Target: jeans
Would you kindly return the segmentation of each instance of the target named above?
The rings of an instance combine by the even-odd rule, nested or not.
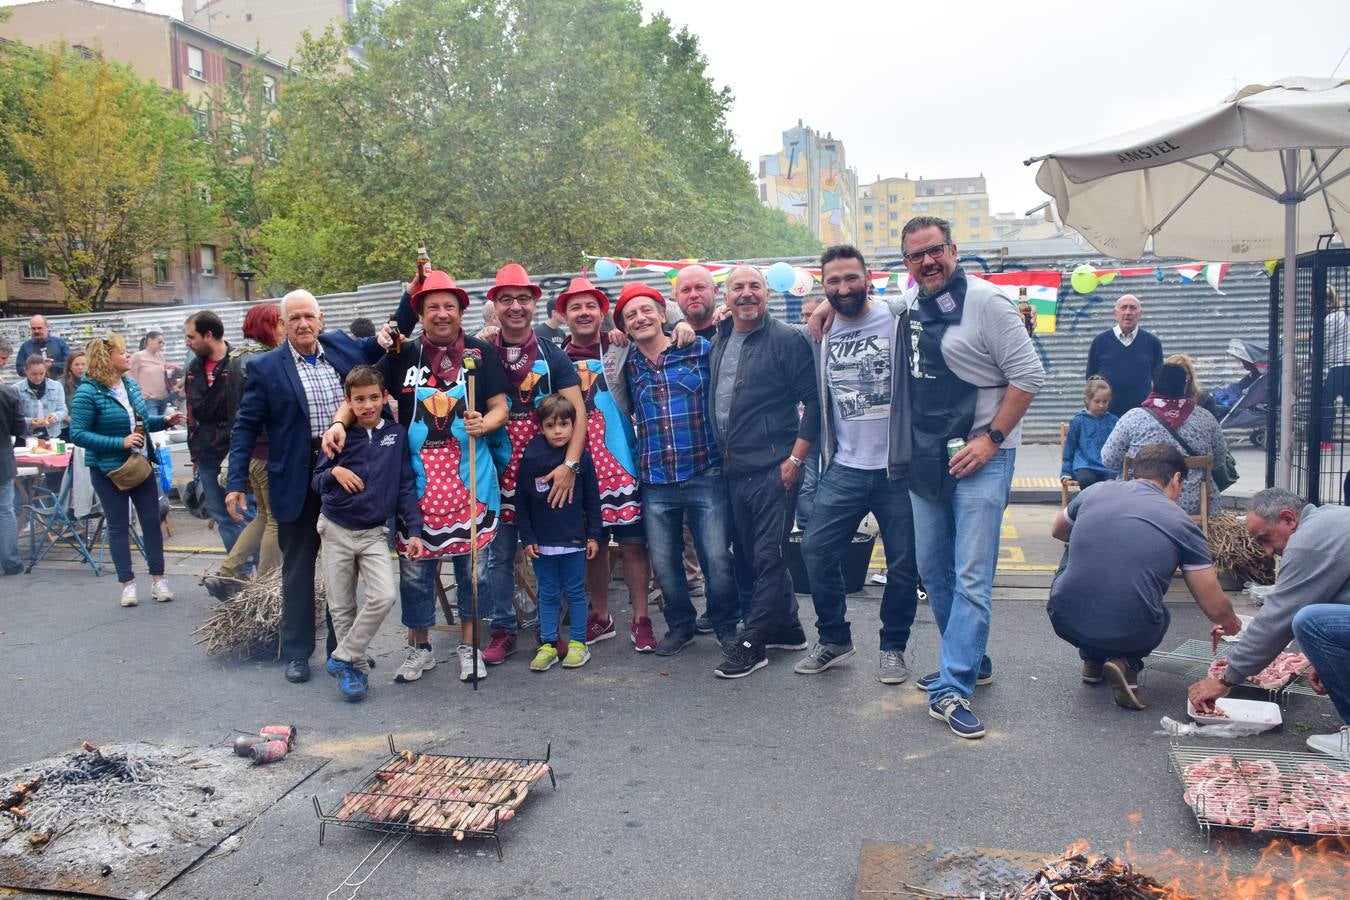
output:
[[[540,630],[541,641],[546,644],[557,641],[562,604],[566,600],[569,617],[569,640],[585,642],[588,606],[585,584],[585,551],[556,555],[543,555],[532,561],[537,581]]]
[[[1350,414],[1350,377],[1350,366],[1338,365],[1329,368],[1323,386],[1320,442],[1330,442],[1335,439],[1336,433],[1335,403],[1339,397],[1346,408],[1342,413],[1343,420]]]
[[[142,396],[147,409],[147,413],[151,416],[163,416],[168,404],[167,398],[154,399]]]
[[[514,520],[509,523],[499,520],[496,533],[486,551],[487,563],[487,606],[480,609],[484,617],[490,619],[492,630],[515,634],[518,626],[514,603],[516,582],[515,561],[518,549],[518,527]]]
[[[780,465],[775,464],[759,471],[726,476],[735,536],[735,568],[741,600],[741,616],[744,623],[742,639],[760,645],[780,636],[787,635],[800,628],[791,578],[784,558],[786,539],[791,526],[795,504],[795,491],[785,490],[782,483]]]
[[[92,486],[99,499],[106,525],[108,544],[119,582],[124,584],[134,580],[129,534],[131,506],[134,506],[140,526],[147,567],[152,577],[162,577],[165,571],[162,534],[160,524],[158,482],[152,474],[130,491],[123,492],[99,469],[90,469]]]
[[[316,527],[322,505],[319,496],[309,489],[297,519],[277,524],[278,541],[282,556],[282,613],[280,629],[281,658],[288,660],[307,659],[313,652],[316,638],[314,576],[321,541]],[[336,646],[336,638],[330,614],[326,613],[327,629],[326,654],[331,655]],[[307,484],[312,476],[313,458],[303,474]]]
[[[797,494],[796,507],[796,527],[803,532],[807,530],[818,486],[820,470],[820,457],[818,449],[813,449],[804,462],[802,480]]]
[[[697,556],[703,573],[708,617],[717,635],[734,634],[738,615],[738,598],[729,549],[731,540],[726,488],[720,467],[713,467],[685,481],[673,484],[642,483],[643,521],[650,558],[665,599],[665,618],[670,632],[693,634],[696,616],[683,564],[683,526],[687,524],[693,537]]]
[[[9,478],[0,482],[0,567],[6,575],[17,574],[24,569],[17,541],[17,523],[14,507],[14,500],[17,493],[14,478]]]
[[[953,495],[945,500],[927,500],[912,494],[918,567],[942,638],[939,678],[929,689],[931,701],[953,694],[970,699],[978,673],[992,671],[985,655],[992,611],[992,586],[998,555],[1003,513],[1009,498],[1016,454],[1015,449],[999,449],[981,469],[957,482]]]
[[[862,519],[869,511],[876,517],[887,560],[887,583],[883,591],[880,613],[880,649],[884,651],[905,651],[918,605],[917,592],[918,576],[915,565],[914,522],[907,482],[890,480],[885,470],[861,470],[834,463],[821,473],[808,530],[802,540],[803,561],[809,575],[820,643],[851,646],[851,629],[846,617],[845,586],[840,562]]]
[[[1114,475],[1103,473],[1093,469],[1084,468],[1074,470],[1073,474],[1073,478],[1082,490],[1094,484],[1107,480],[1112,480]]]
[[[1050,616],[1052,627],[1057,636],[1078,649],[1080,658],[1086,662],[1103,663],[1112,658],[1125,658],[1135,673],[1143,670],[1144,664],[1143,660],[1161,645],[1170,624],[1170,611],[1164,606],[1162,623],[1151,635],[1136,634],[1124,641],[1116,641],[1109,646],[1086,639],[1081,636],[1070,616],[1054,614]]]
[[[1293,631],[1303,652],[1308,658],[1324,685],[1338,714],[1345,723],[1350,724],[1350,605],[1325,603],[1306,606],[1297,613],[1293,620]]]
[[[219,478],[223,461],[209,457],[201,457],[196,460],[205,507],[211,519],[216,522],[224,548],[227,553],[231,551],[240,534],[254,515],[253,504],[250,503],[243,522],[234,521],[225,508],[225,491],[220,485]]]
[[[436,605],[437,563],[447,558],[425,558],[415,561],[400,556],[399,563],[400,582],[399,587],[400,608],[402,625],[410,629],[423,629],[432,627],[436,620]],[[470,561],[468,554],[450,557],[456,582],[456,596],[459,615],[462,621],[473,621]],[[484,610],[480,607],[480,618]]]

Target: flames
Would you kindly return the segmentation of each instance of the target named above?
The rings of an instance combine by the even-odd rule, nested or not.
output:
[[[1179,900],[1183,898],[1210,897],[1226,900],[1340,900],[1350,893],[1350,839],[1343,837],[1325,837],[1313,842],[1271,841],[1261,851],[1259,859],[1249,871],[1237,871],[1245,867],[1231,859],[1221,848],[1214,855],[1198,859],[1169,851],[1157,857],[1134,854],[1127,845],[1126,862],[1136,872],[1149,875],[1162,885],[1162,891],[1145,896]],[[1080,840],[1071,845],[1066,854],[1089,854],[1087,842]]]

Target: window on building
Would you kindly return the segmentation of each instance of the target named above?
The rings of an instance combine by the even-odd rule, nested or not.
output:
[[[204,80],[204,67],[203,52],[200,48],[189,45],[187,48],[187,62],[188,74],[193,78],[200,80]]]
[[[890,212],[888,217],[890,221],[898,221],[898,212]]]
[[[133,286],[139,285],[140,281],[139,273],[134,266],[124,266],[119,268],[117,275],[117,279],[120,285]]]
[[[864,209],[863,207],[864,214],[872,214],[874,209],[872,204],[864,204]]]
[[[956,205],[954,201],[947,201],[943,203],[943,210],[954,210]]]
[[[154,252],[153,261],[153,271],[155,283],[159,285],[166,285],[171,283],[171,266],[169,254],[167,250],[158,250]]]
[[[865,246],[870,250],[874,245],[874,241],[871,239],[867,239],[865,242]]]
[[[243,126],[240,122],[231,120],[230,127],[231,148],[236,153],[242,153],[246,150],[247,142]]]
[[[898,196],[895,194],[890,194],[888,197],[888,202],[893,203],[898,202]]]
[[[264,75],[262,83],[264,100],[270,103],[277,103],[277,84],[276,79],[269,75]]]
[[[978,228],[981,224],[981,218],[977,216],[975,217],[970,217],[969,222],[969,226],[973,228]]]
[[[873,223],[869,221],[864,223],[864,230],[867,232],[872,232],[874,229]]]
[[[242,65],[234,60],[227,60],[228,77],[233,82],[237,82],[242,76]]]
[[[199,247],[200,265],[200,272],[202,276],[209,277],[216,277],[216,250],[214,246],[210,245],[202,245]]]
[[[205,109],[199,108],[193,110],[195,130],[197,137],[202,140],[209,143],[211,139],[210,119],[209,112]]]
[[[943,194],[950,194],[953,192],[953,188],[951,186],[947,186],[943,188]]]
[[[899,229],[893,227],[890,231],[890,238],[899,238]]]
[[[970,200],[968,203],[968,209],[977,209],[981,208],[981,202],[978,200]]]
[[[209,206],[212,202],[212,196],[210,186],[204,182],[197,185],[198,198],[201,204]]]
[[[36,281],[46,281],[49,277],[48,271],[43,260],[34,256],[25,256],[21,264],[21,276],[23,280]]]

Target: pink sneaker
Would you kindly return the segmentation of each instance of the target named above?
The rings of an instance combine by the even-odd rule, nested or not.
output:
[[[657,642],[653,632],[651,620],[647,617],[640,617],[634,619],[630,627],[630,637],[637,652],[645,653],[654,651]]]
[[[516,636],[503,630],[494,629],[491,633],[489,642],[482,652],[484,662],[489,665],[501,664],[507,657],[515,652],[517,644]]]
[[[585,643],[591,645],[603,640],[614,638],[616,634],[616,628],[612,616],[607,615],[602,619],[593,614],[588,619],[586,624]]]

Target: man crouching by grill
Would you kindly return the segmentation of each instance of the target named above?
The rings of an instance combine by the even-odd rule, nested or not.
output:
[[[1081,679],[1090,685],[1109,680],[1117,706],[1141,711],[1147,707],[1138,692],[1138,676],[1145,658],[1162,642],[1171,618],[1162,599],[1179,564],[1187,587],[1205,615],[1226,634],[1236,634],[1242,626],[1218,581],[1205,536],[1177,503],[1187,470],[1185,459],[1175,447],[1158,443],[1144,446],[1135,458],[1133,480],[1099,482],[1082,491],[1057,517],[1052,527],[1052,537],[1069,542],[1065,558],[1053,581],[1047,610],[1056,635],[1078,648],[1083,664]]]

